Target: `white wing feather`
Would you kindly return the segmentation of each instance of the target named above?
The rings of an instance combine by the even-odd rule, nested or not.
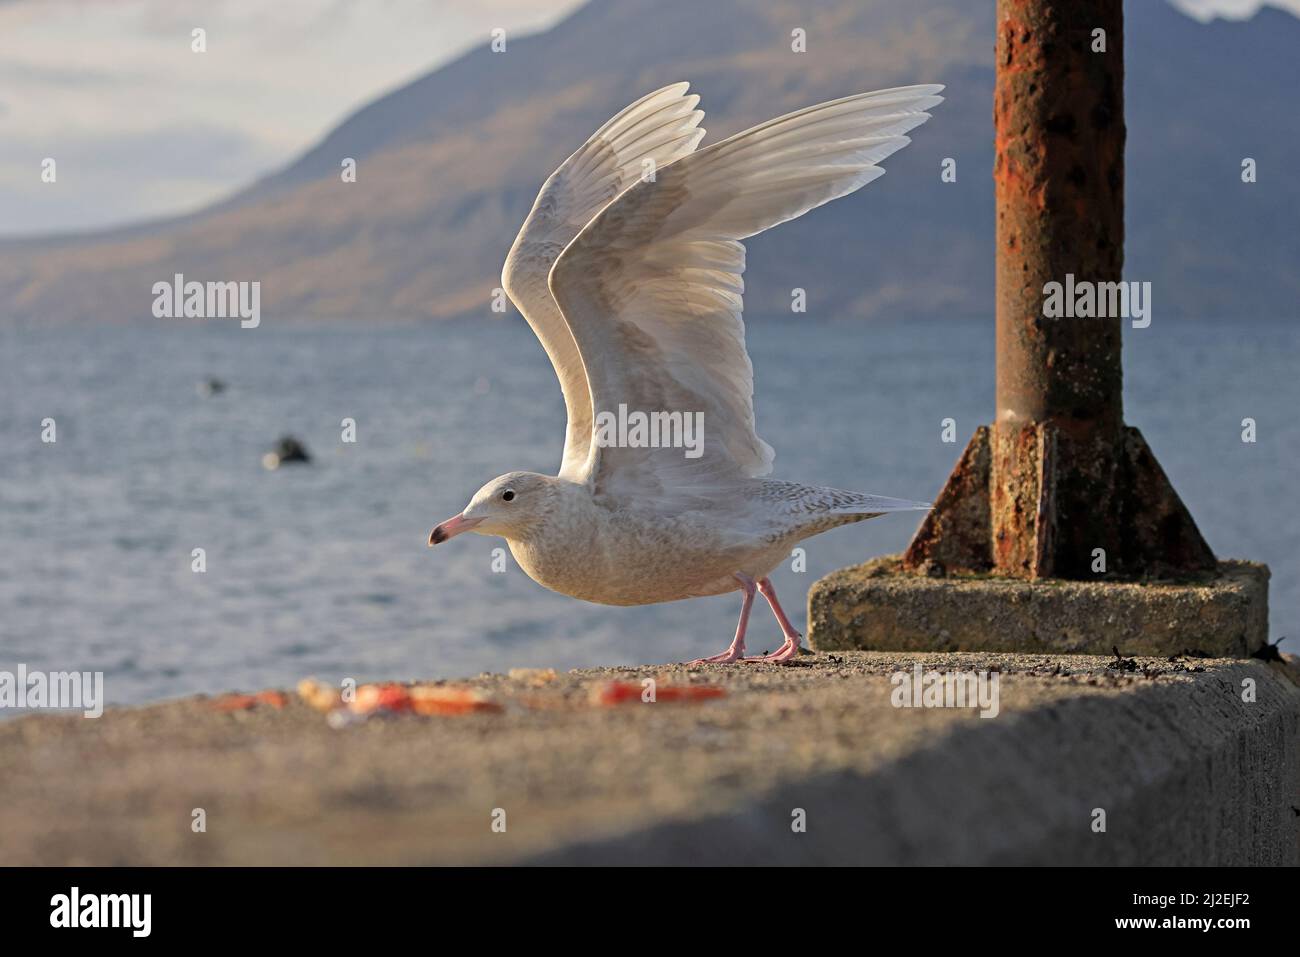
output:
[[[594,412],[617,414],[619,405],[644,412],[703,412],[703,455],[686,459],[681,448],[590,447],[584,477],[598,493],[671,497],[768,474],[775,454],[754,432],[752,365],[745,349],[742,299],[745,252],[741,240],[855,190],[884,173],[876,164],[911,141],[904,134],[930,118],[926,110],[941,102],[939,85],[922,85],[851,96],[783,116],[684,157],[659,171],[653,182],[636,182],[597,215],[560,255],[550,274],[550,287],[585,365]]]
[[[686,94],[690,84],[680,82],[647,95],[619,113],[600,128],[546,180],[506,260],[503,272],[503,287],[533,329],[556,370],[564,396],[568,420],[561,476],[584,467],[592,434],[591,399],[582,360],[567,325],[547,287],[548,274],[560,253],[598,212],[644,174],[647,168],[657,169],[692,151],[706,132],[698,126],[704,114],[696,108],[700,97]]]

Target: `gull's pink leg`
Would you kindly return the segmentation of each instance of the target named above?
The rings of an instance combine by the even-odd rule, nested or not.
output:
[[[790,621],[778,602],[774,588],[767,577],[757,580],[757,589],[763,596],[771,608],[784,635],[784,642],[776,652],[768,655],[743,658],[744,662],[759,662],[782,663],[798,658],[801,637]]]
[[[744,639],[755,592],[756,584],[753,579],[737,572],[734,577],[740,582],[743,592],[742,606],[735,636],[727,650],[717,655],[694,660],[686,664],[694,665],[708,663],[732,663],[743,659],[745,648]]]

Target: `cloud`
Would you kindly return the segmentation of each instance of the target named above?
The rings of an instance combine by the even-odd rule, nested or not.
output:
[[[1207,21],[1216,17],[1222,17],[1230,19],[1243,19],[1254,15],[1262,6],[1271,6],[1286,10],[1300,17],[1300,0],[1169,0],[1177,8],[1201,21]]]
[[[346,115],[386,91],[420,75],[486,38],[496,25],[519,33],[542,28],[577,5],[579,0],[400,0],[279,0],[274,4],[245,0],[118,0],[112,5],[62,0],[0,0],[0,82],[8,109],[0,114],[0,141],[5,144],[6,175],[19,174],[4,185],[5,235],[41,233],[52,227],[98,226],[187,210],[217,200],[298,155]],[[31,172],[44,155],[60,159],[60,183],[52,190]],[[170,185],[153,193],[128,175],[146,168]],[[113,184],[103,196],[85,192],[69,203],[72,182]],[[207,53],[191,52],[191,29],[207,30]],[[158,194],[169,197],[170,209],[159,209]]]
[[[57,137],[8,142],[0,168],[0,207],[6,210],[4,235],[76,231],[182,212],[205,204],[209,197],[223,193],[230,183],[249,182],[274,167],[281,157],[259,139],[238,129],[183,121],[146,130],[61,135]],[[41,181],[41,163],[48,156],[57,162],[57,181],[52,184]],[[25,229],[12,229],[11,224],[27,225]]]

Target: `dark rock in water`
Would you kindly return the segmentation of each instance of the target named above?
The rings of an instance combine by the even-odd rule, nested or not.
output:
[[[204,397],[210,397],[221,393],[226,390],[226,385],[222,380],[215,378],[209,378],[198,383],[197,388],[198,393]]]
[[[274,470],[283,464],[298,463],[309,463],[311,458],[304,445],[292,436],[285,436],[278,441],[272,450],[263,455],[262,463],[267,469]]]
[[[282,461],[309,461],[310,457],[305,448],[295,437],[287,436],[280,439],[275,450],[280,457]]]

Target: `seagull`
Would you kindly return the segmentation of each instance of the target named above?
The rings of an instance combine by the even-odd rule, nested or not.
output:
[[[742,602],[735,636],[724,652],[689,663],[792,662],[800,653],[801,636],[779,604],[769,576],[798,542],[833,528],[891,512],[929,509],[925,503],[769,479],[775,452],[755,432],[752,365],[745,348],[742,303],[745,239],[856,190],[884,174],[880,162],[910,142],[906,134],[929,119],[942,85],[915,85],[850,96],[787,114],[698,150],[703,114],[685,82],[643,96],[604,124],[546,180],[504,264],[503,287],[544,347],[559,380],[567,412],[567,431],[558,475],[511,471],[481,486],[461,513],[432,528],[430,547],[466,532],[505,538],[517,563],[536,583],[567,596],[609,605],[641,605],[740,591]],[[756,592],[767,601],[783,634],[783,644],[771,655],[745,656],[746,631]]]

